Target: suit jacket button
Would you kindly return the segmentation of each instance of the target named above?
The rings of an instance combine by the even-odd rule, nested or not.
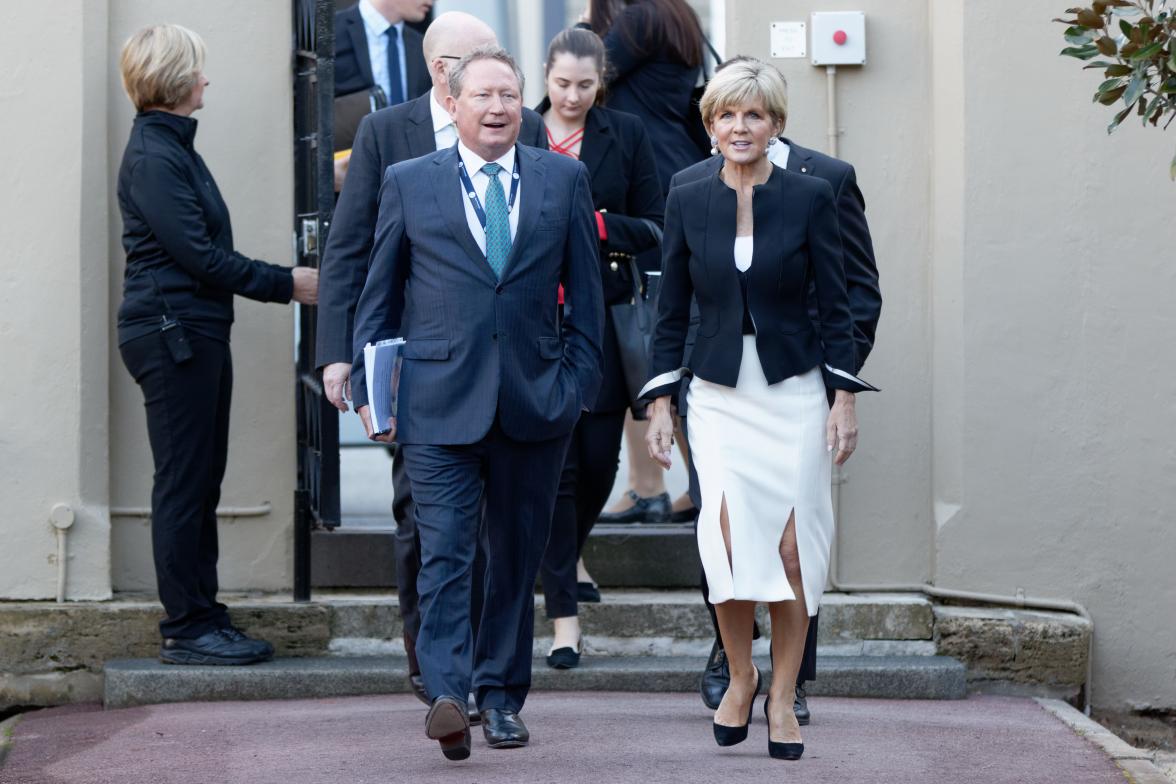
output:
[[[495,290],[497,294],[501,294],[505,288],[501,285],[497,285],[499,286],[496,286]]]

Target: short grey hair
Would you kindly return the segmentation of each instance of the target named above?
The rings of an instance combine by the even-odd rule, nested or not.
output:
[[[787,84],[782,74],[775,67],[751,57],[739,56],[730,59],[718,68],[708,84],[700,103],[700,113],[708,130],[715,115],[720,110],[759,102],[775,121],[782,126],[786,123],[788,111]]]
[[[520,98],[525,84],[524,76],[516,60],[503,48],[493,45],[489,45],[476,48],[458,61],[450,70],[448,76],[448,85],[450,93],[455,99],[460,96],[466,70],[472,63],[485,60],[493,60],[507,65],[515,75],[519,86]]]

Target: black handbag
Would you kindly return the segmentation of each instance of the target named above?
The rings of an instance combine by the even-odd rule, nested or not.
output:
[[[631,411],[634,419],[644,421],[647,402],[639,398],[640,391],[649,379],[650,358],[650,345],[656,313],[657,282],[660,278],[660,273],[650,273],[650,282],[642,293],[640,273],[634,257],[629,254],[628,261],[633,291],[630,301],[608,306],[616,334],[622,373],[625,381]]]

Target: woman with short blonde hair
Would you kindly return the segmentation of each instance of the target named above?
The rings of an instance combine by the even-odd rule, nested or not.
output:
[[[830,489],[832,463],[843,464],[857,447],[856,392],[874,389],[853,374],[858,367],[833,188],[823,179],[791,173],[773,164],[770,155],[788,115],[784,78],[770,66],[745,60],[727,64],[712,79],[699,106],[715,153],[723,157],[714,174],[672,187],[666,207],[659,311],[651,346],[653,375],[642,394],[652,402],[646,441],[650,457],[668,469],[674,432],[671,400],[683,378],[693,376],[686,393],[688,437],[701,498],[696,537],[730,670],[730,684],[714,714],[713,735],[721,747],[744,741],[762,681],[750,657],[756,602],[769,604],[773,672],[766,712],[770,756],[795,761],[804,751],[794,707],[796,682],[810,617],[816,613],[825,584],[834,525]],[[683,363],[692,300],[698,302],[698,339]],[[808,313],[809,281],[815,285],[819,324]]]
[[[150,26],[137,31],[124,45],[120,60],[120,69],[124,89],[137,111],[145,111],[151,108],[174,109],[191,94],[203,71],[206,53],[204,41],[194,32],[179,25],[168,24]]]
[[[120,66],[124,87],[137,112],[119,170],[117,191],[126,257],[122,302],[118,311],[118,339],[121,358],[144,394],[149,441],[154,463],[151,514],[152,542],[158,590],[166,617],[160,624],[162,661],[180,664],[249,664],[270,658],[274,651],[268,642],[248,638],[231,624],[225,605],[217,601],[217,508],[227,457],[232,368],[229,346],[234,294],[261,301],[315,303],[317,295],[317,271],[306,268],[291,269],[248,258],[234,250],[229,212],[211,174],[193,145],[197,122],[189,115],[203,107],[205,46],[198,35],[178,25],[155,25],[136,32],[123,47]]]

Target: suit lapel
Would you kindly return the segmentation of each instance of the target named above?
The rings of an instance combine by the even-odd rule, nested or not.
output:
[[[525,247],[538,222],[538,217],[547,198],[545,191],[545,170],[540,153],[533,148],[516,143],[515,147],[520,173],[520,214],[516,234],[502,276],[504,281],[513,270],[523,247]]]
[[[813,175],[815,166],[814,161],[810,151],[794,143],[786,138],[781,137],[781,141],[789,146],[789,153],[786,166],[786,170],[790,172]]]
[[[409,121],[405,127],[406,140],[411,157],[419,157],[435,151],[436,141],[432,125],[431,100],[431,92],[427,93],[413,100],[409,113]]]
[[[436,157],[434,164],[438,167],[437,178],[437,187],[433,189],[434,197],[439,211],[457,242],[466,252],[481,276],[493,286],[497,283],[484,255],[472,235],[466,217],[464,202],[461,198],[460,180],[458,171],[459,155],[455,146],[448,154]]]
[[[606,118],[602,112],[594,108],[588,111],[580,154],[580,159],[588,169],[591,181],[595,179],[597,171],[613,145],[613,136]]]
[[[367,43],[366,35],[362,18],[356,6],[353,14],[349,15],[346,33],[350,39],[360,68],[368,85],[374,85],[374,75],[372,70],[370,54]]]

